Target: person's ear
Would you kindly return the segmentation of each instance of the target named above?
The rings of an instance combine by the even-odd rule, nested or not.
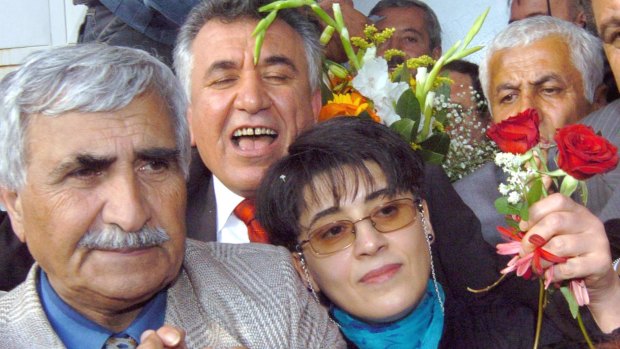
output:
[[[593,101],[593,106],[592,104],[593,111],[597,110],[607,105],[607,97],[608,87],[607,85],[603,83],[603,84],[599,85],[595,91]]]
[[[24,231],[23,224],[23,211],[20,196],[17,192],[4,188],[0,188],[0,200],[5,208],[10,218],[12,227],[14,232],[22,243],[26,243],[26,235]]]
[[[434,60],[438,60],[441,56],[442,52],[442,48],[440,46],[432,49],[431,54],[431,55]]]
[[[296,270],[304,285],[308,288],[310,288],[310,284],[316,293],[320,292],[320,289],[318,285],[314,280],[311,274],[307,268],[307,263],[304,259],[303,255],[297,252],[291,252],[292,260],[293,260],[293,264]]]
[[[190,138],[191,146],[194,147],[196,146],[196,143],[193,130],[192,123],[192,116],[193,118],[192,110],[190,106],[188,106],[187,109],[186,116],[189,130],[190,134]]]
[[[311,102],[312,110],[314,118],[314,122],[317,123],[318,121],[318,117],[320,113],[322,105],[322,101],[321,92],[320,88],[313,92],[313,93],[311,97]]]
[[[587,25],[587,17],[584,10],[582,10],[582,9],[578,11],[574,19],[573,18],[573,23],[581,28],[586,29]]]
[[[429,239],[430,243],[433,243],[435,240],[435,236],[433,228],[430,219],[429,209],[425,200],[422,200],[421,204],[423,208],[423,213],[424,219],[426,226],[423,227],[424,231],[425,237]]]

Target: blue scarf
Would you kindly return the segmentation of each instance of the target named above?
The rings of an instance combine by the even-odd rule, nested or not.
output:
[[[338,307],[332,306],[331,313],[340,326],[344,335],[360,349],[392,349],[417,348],[415,349],[437,348],[441,338],[443,330],[444,315],[434,289],[432,280],[429,280],[423,299],[411,313],[403,318],[394,322],[386,323],[368,323],[353,317]],[[438,284],[440,295],[443,301],[445,296],[440,284]]]

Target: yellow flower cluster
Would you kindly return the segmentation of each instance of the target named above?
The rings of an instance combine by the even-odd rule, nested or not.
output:
[[[352,37],[350,40],[352,45],[365,50],[374,45],[370,42],[369,42],[363,38],[359,37]]]
[[[398,56],[405,57],[405,53],[403,51],[396,49],[389,49],[384,52],[384,58],[389,62],[393,57]]]
[[[392,36],[395,30],[394,28],[387,28],[379,32],[377,28],[373,25],[366,25],[364,29],[364,38],[358,37],[351,37],[351,44],[362,49],[366,49],[372,46],[378,47],[379,45],[383,43]]]
[[[432,67],[436,62],[433,58],[427,55],[423,55],[415,58],[411,58],[406,61],[406,67],[411,70],[414,70],[418,68],[423,66],[426,67]]]

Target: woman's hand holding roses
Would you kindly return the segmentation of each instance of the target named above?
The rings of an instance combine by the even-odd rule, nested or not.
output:
[[[523,255],[533,251],[536,247],[532,242],[532,236],[539,235],[546,243],[544,249],[558,256],[567,258],[566,262],[555,264],[553,268],[553,282],[574,279],[584,279],[590,298],[589,308],[600,329],[604,332],[610,332],[620,326],[620,279],[612,267],[609,243],[602,222],[586,208],[561,194],[553,194],[539,201],[530,207],[528,221],[522,221],[519,226],[526,234],[522,240]]]

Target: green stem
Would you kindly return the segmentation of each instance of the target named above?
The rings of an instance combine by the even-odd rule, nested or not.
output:
[[[594,349],[595,348],[587,332],[582,320],[580,313],[578,311],[577,316],[577,320],[581,331],[590,349]]]
[[[328,25],[334,27],[340,38],[346,55],[350,62],[353,67],[357,70],[361,68],[359,60],[355,53],[352,45],[351,44],[347,29],[344,23],[341,15],[335,20],[330,17],[318,4],[314,3],[315,4],[310,5],[311,8],[316,15]],[[335,15],[337,15],[337,11],[335,8],[334,11]]]
[[[545,295],[544,284],[542,278],[539,278],[539,291],[538,312],[536,326],[535,339],[533,348],[535,349],[538,348],[540,337],[541,330],[542,326],[542,319],[544,310],[543,308]]]
[[[422,112],[424,116],[424,121],[423,128],[420,134],[419,141],[421,142],[425,140],[430,132],[431,128],[432,111],[432,107],[428,108],[427,109],[426,99],[428,99],[428,93],[423,95],[425,96],[422,106]]]

